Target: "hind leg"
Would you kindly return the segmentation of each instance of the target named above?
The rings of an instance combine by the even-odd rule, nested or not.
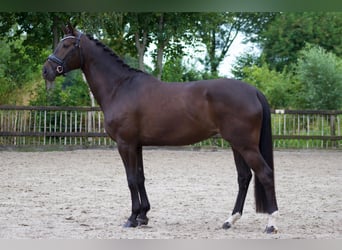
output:
[[[258,149],[246,149],[240,152],[243,157],[245,161],[251,168],[254,172],[258,180],[262,185],[265,195],[265,201],[263,201],[263,207],[261,212],[267,212],[270,214],[278,210],[276,200],[275,193],[274,180],[273,171],[266,163]]]
[[[276,224],[276,218],[278,214],[278,210],[275,193],[274,180],[274,176],[273,171],[267,164],[256,146],[256,148],[250,147],[252,148],[248,148],[240,149],[239,151],[245,161],[253,170],[255,174],[255,178],[261,183],[262,187],[258,187],[263,190],[256,190],[259,188],[255,186],[256,192],[262,192],[264,197],[259,197],[256,194],[256,203],[261,203],[263,207],[259,208],[259,212],[267,212],[269,215],[269,220],[265,232],[270,233],[276,233],[278,230]]]
[[[237,197],[233,211],[231,215],[224,223],[222,227],[225,229],[232,227],[235,222],[241,217],[248,189],[252,176],[251,170],[242,157],[239,152],[234,149],[233,150],[234,158],[238,175],[238,181],[239,189]]]

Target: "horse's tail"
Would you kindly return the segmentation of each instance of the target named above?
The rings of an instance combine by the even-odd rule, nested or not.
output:
[[[258,91],[257,94],[259,100],[262,106],[263,112],[262,123],[259,146],[260,151],[264,159],[268,165],[272,170],[272,181],[274,187],[274,172],[273,149],[272,135],[271,122],[271,114],[269,105],[266,98],[262,93]],[[267,213],[267,202],[265,190],[259,179],[255,175],[255,194],[256,212],[263,213]]]

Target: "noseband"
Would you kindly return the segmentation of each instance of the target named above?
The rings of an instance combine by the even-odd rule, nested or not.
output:
[[[55,55],[54,53],[48,56],[48,60],[57,64],[56,72],[59,74],[61,74],[65,73],[64,67],[65,69],[65,61],[72,53],[76,48],[77,50],[78,48],[80,57],[81,65],[82,68],[83,63],[81,51],[80,46],[80,41],[82,34],[81,32],[78,36],[79,37],[72,36],[68,36],[63,38],[61,41],[72,38],[73,39],[77,40],[76,41],[74,45],[75,46],[73,50],[72,50],[66,55],[64,59],[61,59],[56,56]]]

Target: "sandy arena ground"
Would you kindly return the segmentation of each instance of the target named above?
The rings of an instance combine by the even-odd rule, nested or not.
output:
[[[255,185],[250,186],[243,216],[232,229],[226,230],[221,229],[221,225],[228,217],[234,205],[237,193],[236,171],[231,151],[223,150],[214,151],[206,150],[199,151],[166,149],[146,149],[144,153],[146,185],[151,204],[151,210],[148,215],[150,219],[149,226],[132,229],[126,229],[122,227],[130,212],[131,203],[123,165],[116,150],[81,150],[61,152],[22,152],[0,151],[0,238],[17,239],[21,238],[66,239],[74,238],[87,239],[99,238],[103,239],[120,238],[208,238],[212,239],[249,238],[289,238],[293,239],[300,238],[311,239],[315,238],[334,239],[342,239],[342,151],[275,151],[276,187],[280,216],[278,223],[280,232],[276,235],[267,235],[262,233],[267,222],[267,215],[255,214],[253,191]]]

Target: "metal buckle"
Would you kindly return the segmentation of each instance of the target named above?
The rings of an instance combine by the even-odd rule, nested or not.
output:
[[[58,65],[56,69],[57,73],[62,74],[63,72],[63,67],[59,65],[59,67]]]

